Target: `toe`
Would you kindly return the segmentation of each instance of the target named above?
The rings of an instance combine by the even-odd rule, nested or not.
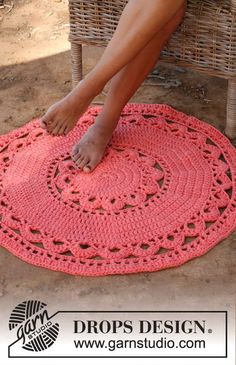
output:
[[[79,153],[76,155],[71,157],[74,162],[77,163],[77,161],[83,156]]]
[[[64,123],[60,121],[58,121],[54,126],[52,129],[52,132],[50,132],[54,135],[58,135],[59,130],[60,130]]]
[[[63,124],[59,129],[58,131],[58,135],[64,135],[65,127],[67,127]]]
[[[53,122],[54,114],[52,111],[53,110],[49,110],[52,108],[49,108],[47,112],[40,118],[40,124],[43,128],[43,126],[48,127],[49,124],[52,120]]]
[[[88,161],[87,157],[82,157],[79,161],[79,163],[77,159],[77,166],[81,169],[85,166],[87,161]]]
[[[59,120],[55,117],[53,120],[52,118],[48,124],[47,122],[48,130],[51,132],[49,133],[53,133],[53,132],[58,125],[58,122],[60,126],[61,125]]]
[[[47,125],[47,131],[51,134],[53,129],[52,128],[53,120],[51,120],[47,123],[46,127]]]
[[[92,161],[90,161],[83,167],[83,171],[87,173],[89,173],[93,171],[99,163],[102,160],[100,159],[96,159]]]
[[[71,153],[71,157],[73,161],[75,161],[82,156],[81,150],[79,149],[75,151],[77,152],[73,154],[73,152]]]
[[[86,165],[85,167],[84,165],[83,171],[87,173],[91,172],[91,168],[90,165]]]
[[[70,132],[70,130],[74,129],[69,125],[67,125],[67,127],[65,129],[64,133],[65,135]]]
[[[80,157],[76,158],[75,162],[78,167],[80,167],[80,165],[84,159],[84,155],[80,155]]]
[[[47,126],[44,120],[42,118],[39,120],[39,124],[41,128],[46,129],[47,127]]]
[[[69,131],[70,130],[68,126],[66,126],[63,133],[64,135],[68,135],[67,134]]]
[[[72,147],[72,149],[71,153],[74,158],[79,151],[79,146],[80,145],[76,144]]]
[[[88,164],[90,160],[89,157],[85,157],[81,162],[79,166],[82,170],[87,164]]]

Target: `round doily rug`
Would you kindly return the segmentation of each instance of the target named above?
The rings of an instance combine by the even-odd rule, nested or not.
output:
[[[192,116],[187,115],[165,104],[127,104],[123,111],[118,125],[108,146],[103,160],[93,172],[88,174],[80,171],[70,156],[72,147],[94,121],[102,107],[90,107],[77,123],[74,129],[65,136],[52,136],[42,129],[36,119],[9,133],[0,137],[0,244],[14,254],[29,263],[47,268],[72,274],[93,276],[156,271],[180,265],[189,260],[204,254],[236,229],[236,150],[225,136],[214,127]]]

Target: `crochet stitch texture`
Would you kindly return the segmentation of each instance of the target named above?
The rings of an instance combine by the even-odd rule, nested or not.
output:
[[[108,146],[103,160],[94,171],[88,174],[80,171],[70,156],[72,147],[94,121],[101,108],[100,106],[90,107],[77,123],[73,130],[65,136],[52,136],[40,127],[37,119],[31,121],[19,128],[0,137],[0,244],[22,260],[35,265],[76,275],[95,276],[155,271],[180,265],[191,259],[203,255],[236,229],[236,150],[225,136],[214,127],[194,117],[183,113],[165,104],[127,104],[123,110],[117,127]]]

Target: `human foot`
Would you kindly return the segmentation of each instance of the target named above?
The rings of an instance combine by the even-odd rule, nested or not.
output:
[[[102,159],[107,145],[111,138],[113,130],[114,130],[119,118],[108,124],[103,122],[103,123],[99,121],[99,117],[98,115],[96,122],[91,126],[89,128],[80,140],[80,141],[73,146],[72,151],[72,159],[78,166],[81,169],[85,172],[90,172],[94,170],[96,166],[100,163]]]
[[[66,96],[62,99],[51,106],[46,113],[41,119],[40,126],[45,129],[51,134],[56,135],[65,135],[73,128],[80,117],[86,110],[95,96],[99,94],[100,90],[94,90],[94,88],[85,83],[82,79],[75,88]]]

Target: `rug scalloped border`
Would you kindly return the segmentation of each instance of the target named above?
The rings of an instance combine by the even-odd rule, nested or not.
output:
[[[130,106],[132,109],[132,114],[138,113],[149,114],[156,114],[163,111],[168,117],[168,112],[172,118],[176,116],[184,119],[184,124],[191,128],[191,126],[197,128],[197,130],[207,134],[207,137],[211,138],[216,142],[218,147],[227,148],[227,160],[231,159],[231,165],[233,188],[231,197],[235,201],[233,213],[224,228],[220,227],[220,233],[216,228],[213,232],[207,239],[207,244],[196,252],[192,252],[191,259],[188,254],[195,249],[180,252],[181,256],[178,251],[178,259],[173,262],[173,256],[176,256],[175,251],[168,255],[168,260],[165,255],[165,262],[162,262],[162,255],[156,260],[158,263],[158,269],[154,264],[152,260],[151,266],[145,258],[138,258],[139,264],[136,265],[136,270],[129,264],[129,260],[124,259],[121,265],[118,259],[109,264],[105,260],[101,263],[95,263],[96,267],[96,273],[92,264],[91,270],[89,266],[84,267],[82,262],[80,268],[77,263],[70,262],[69,256],[67,262],[61,260],[59,268],[58,263],[54,258],[59,256],[56,254],[51,254],[48,256],[45,252],[40,256],[32,257],[33,253],[30,255],[28,250],[23,250],[21,245],[21,251],[13,245],[11,240],[6,241],[6,236],[3,235],[0,229],[0,246],[5,248],[14,255],[27,263],[59,272],[63,272],[69,274],[84,276],[100,276],[120,274],[131,274],[145,272],[154,272],[168,268],[177,267],[185,263],[203,255],[235,231],[236,227],[236,149],[231,143],[226,136],[213,126],[204,121],[185,113],[175,109],[167,104],[155,104],[133,103],[127,103],[122,112],[122,114],[130,113]],[[39,125],[39,119],[35,118],[24,125],[6,134],[0,136],[0,147],[5,142],[15,138],[23,131],[25,133],[33,127]],[[88,114],[97,114],[101,109],[101,105],[95,105],[89,107],[84,116]],[[9,230],[5,227],[5,234]],[[44,250],[37,248],[39,252]],[[173,120],[177,121],[178,118]],[[0,226],[2,225],[0,220]]]

